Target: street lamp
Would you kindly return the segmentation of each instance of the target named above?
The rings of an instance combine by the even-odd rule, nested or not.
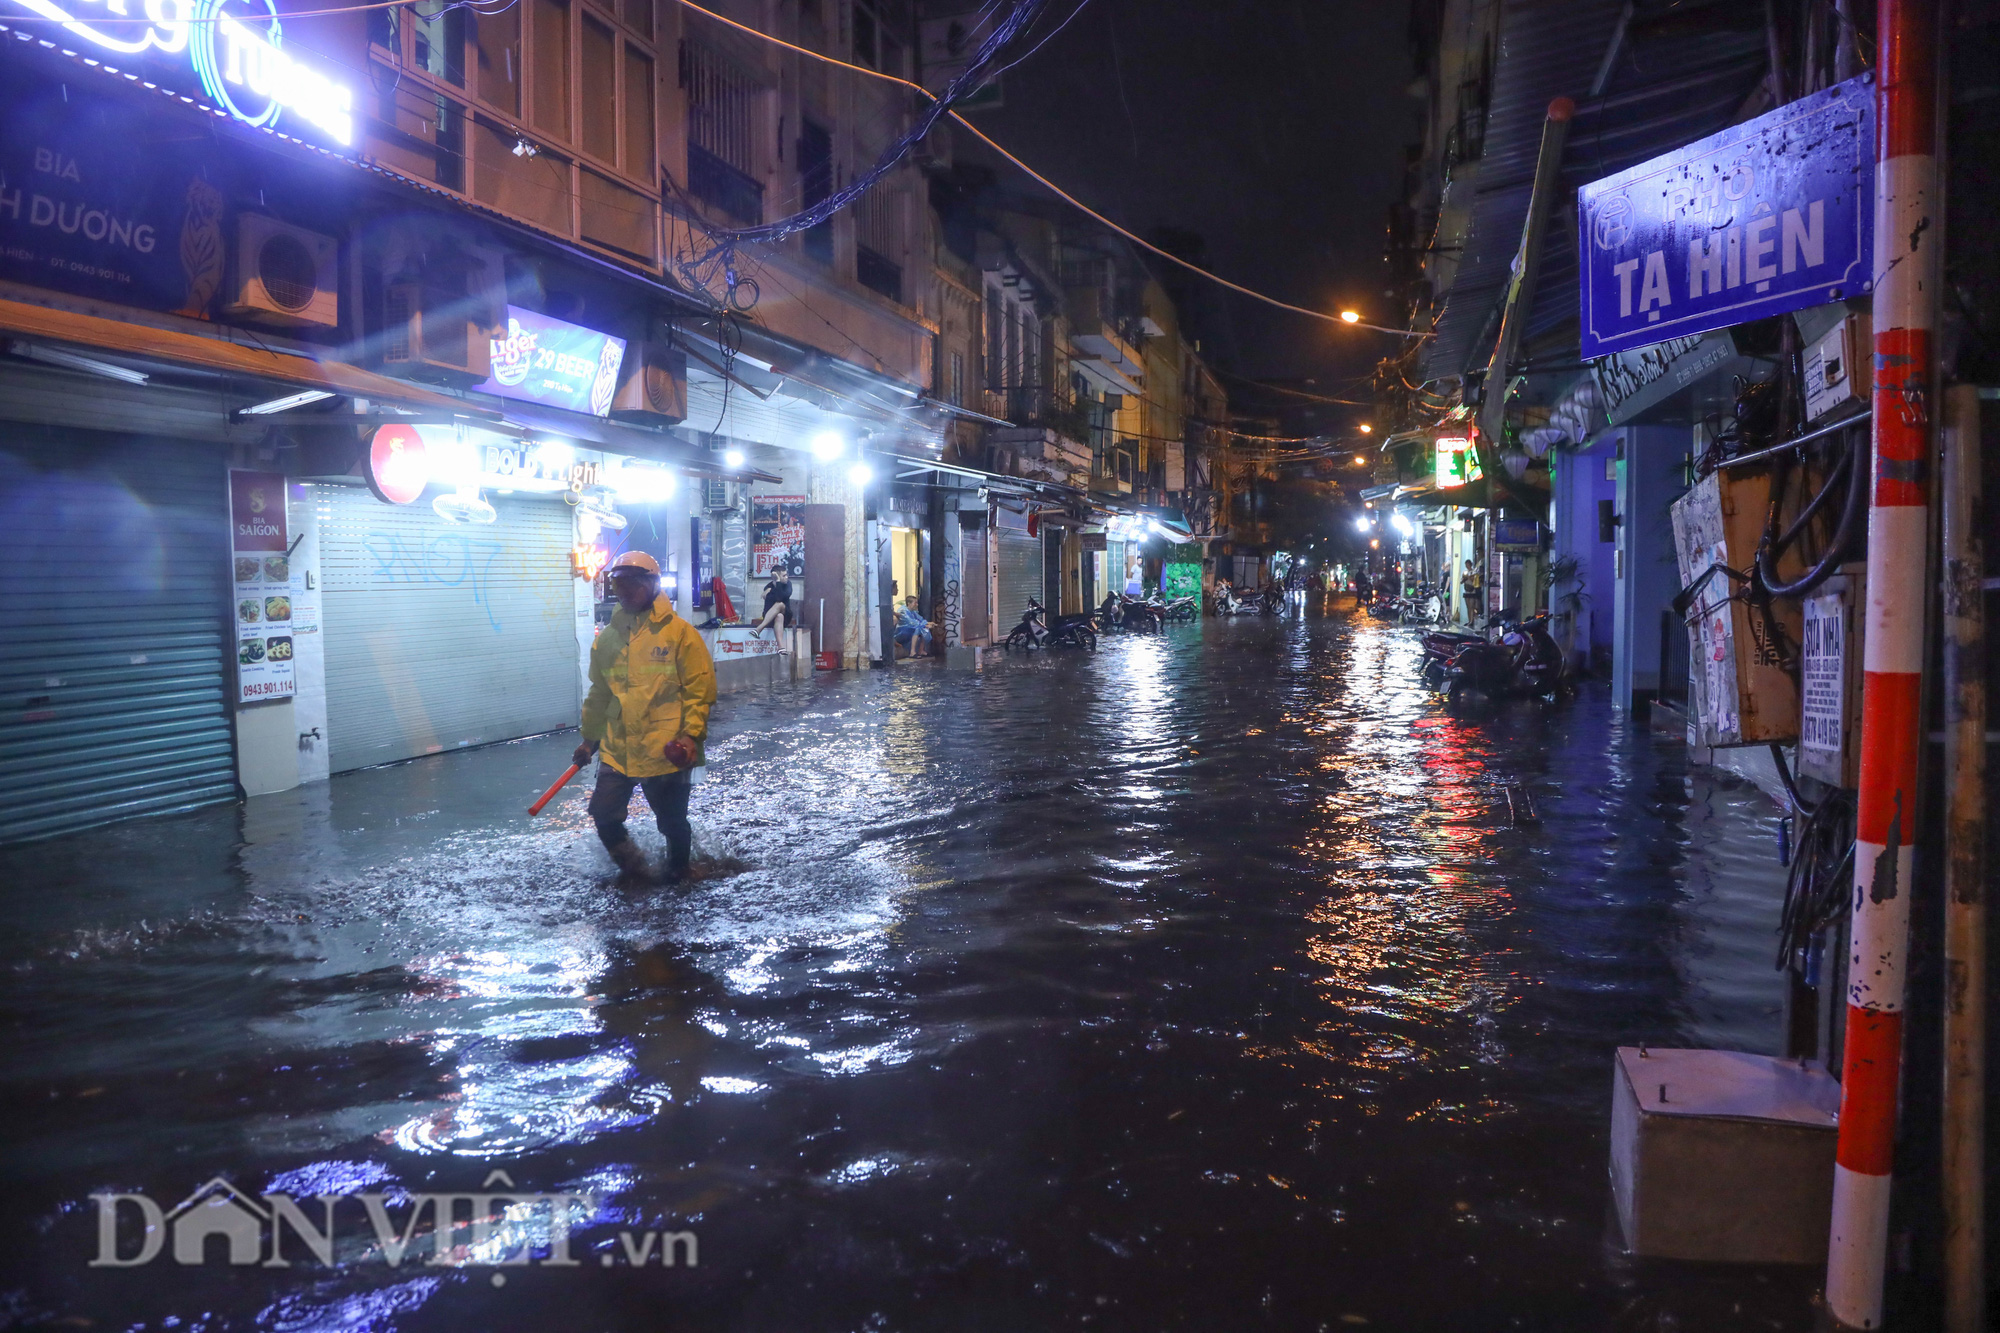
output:
[[[850,484],[857,488],[865,488],[873,479],[872,469],[865,463],[857,462],[848,470],[847,477]]]
[[[1339,317],[1344,323],[1351,324],[1355,324],[1359,322],[1361,317],[1358,312],[1351,310],[1343,310],[1339,313]]]
[[[745,455],[743,450],[735,448],[725,450],[724,457],[725,465],[732,468],[742,467],[745,462]]]
[[[1356,519],[1356,527],[1358,531],[1364,532],[1368,532],[1372,530],[1372,525],[1370,519],[1364,515]]]
[[[1358,466],[1366,465],[1368,460],[1365,455],[1357,454],[1354,458],[1354,464]]]
[[[1361,423],[1358,427],[1359,432],[1363,434],[1368,434],[1372,433],[1372,424],[1368,423]]]

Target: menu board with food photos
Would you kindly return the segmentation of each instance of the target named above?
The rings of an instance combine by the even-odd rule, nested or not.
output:
[[[288,533],[284,478],[277,474],[230,471],[234,619],[236,624],[238,703],[249,703],[288,697],[295,693]]]

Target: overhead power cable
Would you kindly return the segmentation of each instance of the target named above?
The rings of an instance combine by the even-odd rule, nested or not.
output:
[[[1346,406],[1373,407],[1377,404],[1369,400],[1357,400],[1334,397],[1292,389],[1249,377],[1235,374],[1217,367],[1210,367],[1219,375],[1258,390],[1319,403]]]
[[[908,88],[942,108],[941,112],[1056,196],[1100,224],[1143,249],[1227,289],[1281,310],[1345,327],[1364,328],[1404,338],[1423,339],[1434,335],[1352,320],[1282,301],[1213,273],[1149,241],[1089,207],[988,136],[918,83],[802,47],[718,14],[689,0],[678,0],[682,5],[735,29],[810,58]],[[970,67],[947,91],[947,98],[974,69]]]
[[[906,79],[823,57],[817,58],[882,77],[919,92],[932,103],[916,122],[879,154],[874,164],[840,189],[808,207],[768,223],[739,228],[705,227],[714,242],[706,251],[681,265],[685,277],[698,284],[701,270],[719,261],[733,291],[736,285],[733,256],[737,246],[748,243],[772,244],[821,224],[860,199],[929,136],[953,105],[975,94],[995,72],[1003,54],[1027,33],[1051,0],[1018,0],[983,39],[964,69],[952,79],[940,98]],[[687,7],[740,30],[759,36],[791,50],[818,57],[818,53],[760,32],[684,0]]]

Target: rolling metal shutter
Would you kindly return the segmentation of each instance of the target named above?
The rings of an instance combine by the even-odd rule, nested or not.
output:
[[[995,639],[1004,639],[1023,618],[1030,598],[1044,603],[1044,554],[1042,540],[1017,532],[997,528],[994,532],[998,590],[998,603],[994,610]]]
[[[229,539],[225,459],[222,447],[28,427],[0,427],[0,448],[18,469],[0,498],[0,842],[18,842],[128,818],[230,801],[237,795],[227,676]]]
[[[319,528],[330,767],[336,772],[577,725],[581,699],[569,508],[559,501],[492,496],[499,520],[489,526],[448,523],[422,501],[406,506],[384,505],[363,487],[323,484],[313,486]]]

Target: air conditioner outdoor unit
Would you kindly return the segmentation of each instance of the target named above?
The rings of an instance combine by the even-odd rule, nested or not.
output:
[[[687,417],[687,364],[685,352],[679,348],[659,343],[636,343],[628,347],[620,383],[613,399],[610,414],[614,418],[635,423],[665,426],[679,424]]]
[[[704,481],[704,494],[703,507],[710,511],[725,511],[733,508],[730,498],[728,482],[718,479],[709,479]]]
[[[491,343],[487,330],[472,318],[468,298],[435,285],[415,282],[390,283],[384,291],[382,355],[382,368],[404,377],[463,387],[476,385],[489,379]]]
[[[233,282],[226,308],[230,313],[294,327],[336,328],[338,324],[338,244],[333,238],[262,215],[246,213],[238,217]]]

